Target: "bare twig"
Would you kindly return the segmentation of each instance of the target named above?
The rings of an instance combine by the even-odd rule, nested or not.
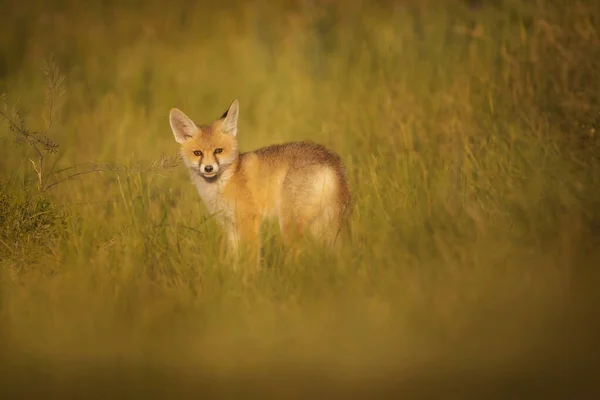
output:
[[[98,164],[97,163],[91,162],[84,162],[86,163],[77,164],[66,167],[55,171],[49,172],[49,175],[62,173],[63,172],[80,167],[88,165],[90,166],[94,166]]]
[[[23,118],[18,111],[13,108],[9,110],[7,105],[5,104],[0,110],[0,115],[8,124],[9,129],[17,135],[17,142],[26,141],[33,146],[37,153],[41,156],[41,149],[37,146],[42,146],[42,148],[48,152],[55,152],[58,147],[59,146],[47,137],[38,137],[43,133],[36,131],[32,131],[26,128]]]
[[[42,70],[46,82],[44,112],[45,128],[41,131],[33,131],[26,126],[25,119],[15,106],[9,107],[6,102],[6,94],[0,94],[0,100],[3,104],[0,108],[0,117],[5,120],[10,131],[15,133],[15,138],[17,143],[25,142],[31,146],[38,157],[29,159],[37,177],[38,192],[44,192],[63,182],[67,181],[79,176],[108,171],[119,174],[123,173],[127,174],[132,173],[159,174],[163,171],[171,169],[177,166],[180,160],[180,155],[168,157],[164,156],[144,167],[139,163],[129,167],[117,164],[89,163],[79,164],[56,170],[56,166],[64,153],[60,153],[53,161],[48,171],[45,165],[47,155],[58,151],[59,145],[49,138],[47,134],[55,125],[57,112],[61,106],[65,92],[64,87],[64,78],[60,73],[58,66],[51,56],[44,63]],[[66,171],[74,172],[67,176],[60,177],[56,175]],[[77,171],[77,169],[86,166],[84,171]],[[52,176],[57,177],[51,182]]]
[[[42,131],[36,131],[28,129],[26,125],[25,120],[21,114],[14,106],[9,108],[6,102],[6,95],[0,96],[0,100],[4,103],[0,110],[0,116],[7,122],[9,130],[15,133],[17,143],[27,142],[33,148],[37,155],[37,162],[30,158],[30,161],[37,176],[37,185],[39,191],[44,191],[48,180],[45,176],[45,172],[44,163],[46,154],[57,152],[59,145],[48,137],[48,132],[52,128],[55,118],[56,113],[61,105],[62,99],[65,92],[63,87],[64,79],[60,74],[59,68],[51,56],[44,63],[42,70],[46,81],[45,98],[45,109],[48,114],[44,116],[47,127]],[[56,166],[57,159],[52,168]]]
[[[42,190],[45,191],[58,184],[78,176],[92,173],[103,172],[107,170],[99,169],[95,169],[93,170],[85,171],[76,173],[68,176],[53,183],[47,186]]]
[[[58,162],[62,157],[64,154],[64,152],[63,152],[58,155],[58,156],[54,161],[52,166],[49,171],[46,175],[46,178],[44,184],[44,190],[47,189],[48,182]]]
[[[78,176],[101,172],[127,173],[135,173],[158,174],[163,171],[169,170],[176,167],[179,163],[179,155],[168,157],[163,155],[159,160],[151,162],[146,168],[139,165],[132,167],[127,167],[122,165],[116,164],[86,163],[73,166],[54,172],[54,174],[76,168],[83,165],[90,165],[91,169],[74,173],[56,181],[48,185],[47,183],[42,191],[45,191],[65,181],[69,180]]]

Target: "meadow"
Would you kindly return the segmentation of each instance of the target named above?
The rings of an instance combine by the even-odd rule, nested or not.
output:
[[[0,45],[0,381],[5,389],[29,398],[44,394],[104,398],[115,395],[167,398],[216,395],[298,397],[396,392],[437,398],[459,388],[514,388],[525,379],[582,387],[592,359],[600,259],[600,9],[594,0],[539,1],[310,1],[306,0],[203,2],[34,0],[2,3]],[[258,274],[249,277],[234,271],[223,256],[226,244],[216,223],[205,210],[182,162],[167,120],[170,107],[178,107],[200,124],[219,117],[235,97],[240,101],[239,139],[242,151],[291,140],[314,140],[337,151],[346,165],[354,197],[352,243],[333,253],[307,244],[297,260],[286,253],[275,224],[264,231],[264,266]]]

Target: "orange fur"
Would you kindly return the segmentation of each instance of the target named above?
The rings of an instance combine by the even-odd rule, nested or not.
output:
[[[260,228],[262,221],[268,218],[277,218],[285,241],[289,244],[306,233],[330,246],[339,241],[338,234],[348,223],[352,201],[344,167],[339,156],[319,144],[307,141],[273,145],[250,152],[240,154],[237,144],[238,101],[235,100],[224,115],[209,125],[197,125],[179,109],[171,109],[170,122],[175,138],[181,145],[181,154],[201,197],[210,213],[214,213],[225,230],[232,251],[237,255],[241,245],[250,245],[249,250],[260,257]]]

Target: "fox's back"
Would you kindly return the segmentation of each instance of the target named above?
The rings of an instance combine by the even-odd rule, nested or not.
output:
[[[267,163],[278,164],[285,164],[295,168],[300,168],[314,166],[329,166],[333,168],[339,168],[343,171],[343,166],[339,156],[325,147],[312,141],[303,141],[301,142],[291,142],[280,144],[276,144],[261,148],[249,153],[245,153],[241,156],[248,154],[254,154],[260,159]]]
[[[351,201],[345,169],[339,156],[322,145],[309,141],[303,141],[272,145],[249,152],[240,154],[240,161],[238,173],[238,180],[249,189],[248,195],[255,199],[260,207],[268,214],[277,214],[287,197],[300,204],[309,204],[317,201],[323,197],[345,208],[349,207]]]

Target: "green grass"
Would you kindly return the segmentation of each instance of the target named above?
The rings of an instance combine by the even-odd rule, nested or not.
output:
[[[419,374],[474,371],[495,374],[553,364],[565,321],[572,322],[572,333],[587,332],[574,326],[586,318],[600,263],[600,111],[600,12],[593,1],[578,0],[566,7],[552,0],[488,2],[475,9],[460,1],[349,2],[290,2],[229,2],[227,7],[180,1],[150,1],[31,2],[6,6],[0,26],[0,92],[6,92],[7,117],[15,104],[25,124],[20,131],[0,126],[0,348],[6,356],[0,366],[7,383],[20,387],[23,378],[42,382],[28,390],[108,392],[112,388],[170,398],[197,385],[261,389],[282,395],[287,390],[307,394],[323,381],[351,391],[364,382],[408,380]],[[239,143],[243,151],[282,141],[312,139],[337,150],[346,164],[354,193],[353,244],[333,254],[308,246],[296,262],[286,254],[274,226],[265,233],[265,267],[257,276],[245,278],[226,263],[221,232],[205,211],[183,165],[172,162],[178,150],[167,121],[170,107],[180,108],[198,122],[211,122],[236,98],[240,99]],[[64,92],[46,135],[59,146],[57,152],[45,154],[42,186],[32,165],[40,160],[31,144],[14,142],[25,130],[44,132],[49,110],[44,95],[59,78],[40,71],[51,54],[64,77]]]

